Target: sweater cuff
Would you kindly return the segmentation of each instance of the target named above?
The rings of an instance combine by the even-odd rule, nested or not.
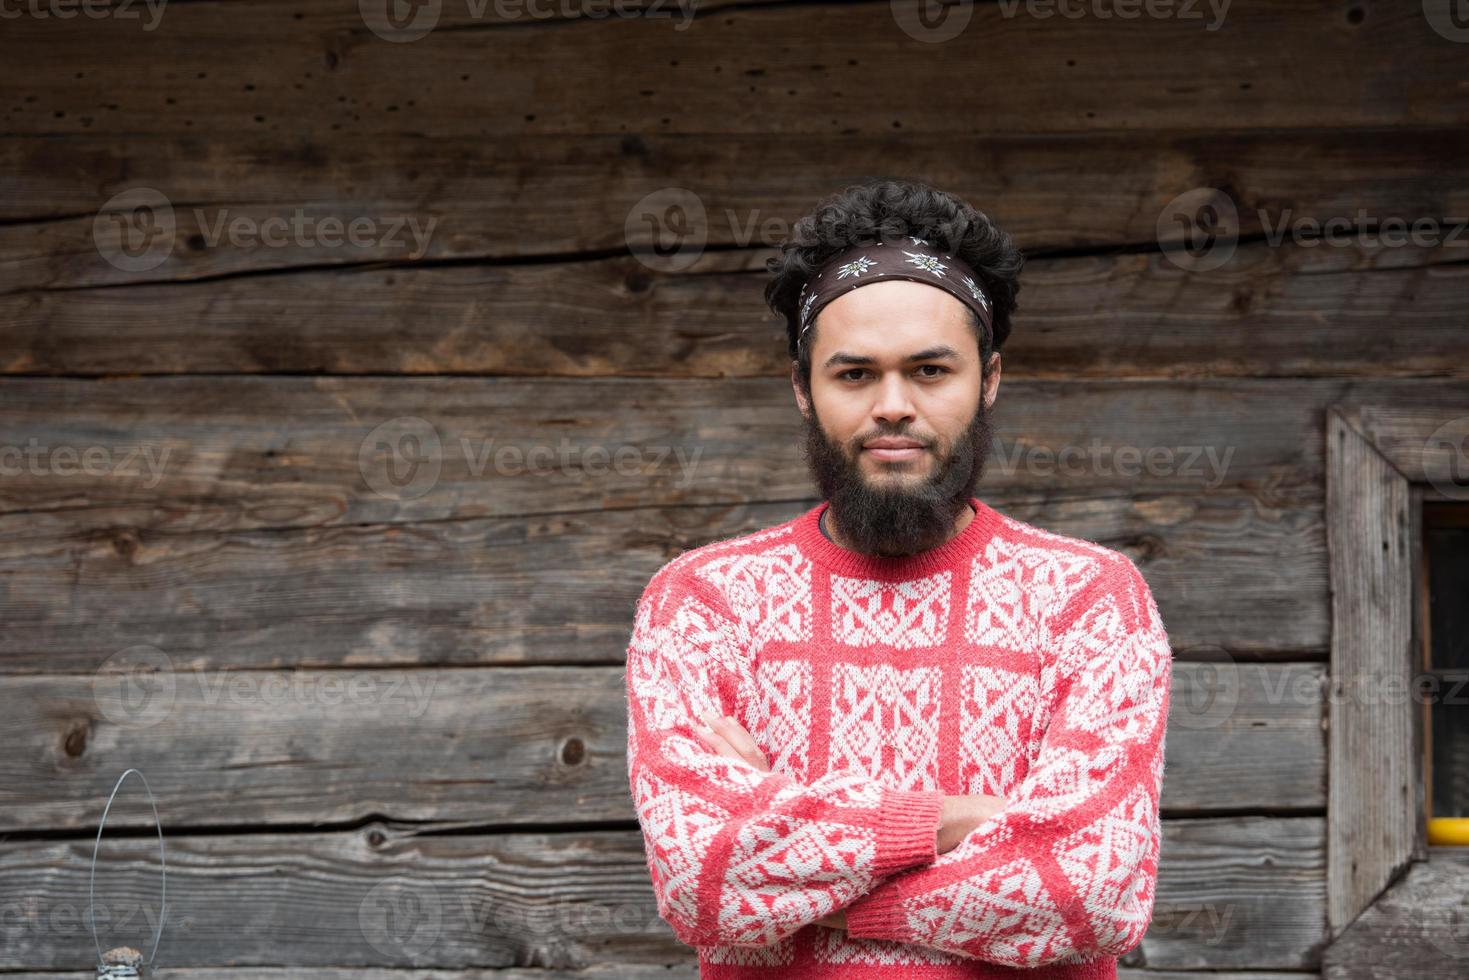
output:
[[[903,897],[898,879],[881,884],[873,890],[845,907],[846,932],[853,938],[882,939],[897,941],[908,941],[902,907]]]
[[[887,876],[918,865],[931,863],[938,858],[937,836],[941,823],[944,794],[937,791],[906,791],[884,786],[878,813],[877,844],[875,871],[878,876]]]

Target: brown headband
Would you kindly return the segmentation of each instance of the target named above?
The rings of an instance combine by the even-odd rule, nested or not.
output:
[[[802,336],[809,330],[821,308],[842,294],[876,281],[899,279],[926,283],[944,289],[976,312],[984,331],[984,346],[988,346],[992,333],[991,304],[970,267],[950,254],[942,252],[925,239],[909,236],[895,243],[882,242],[850,247],[831,259],[803,287],[799,298]]]

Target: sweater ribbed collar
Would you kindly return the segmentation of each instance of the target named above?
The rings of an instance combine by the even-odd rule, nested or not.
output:
[[[819,522],[830,501],[823,501],[796,518],[794,529],[795,541],[804,554],[831,571],[847,576],[892,581],[928,576],[942,570],[963,568],[999,531],[1000,515],[977,498],[969,500],[976,514],[960,533],[941,545],[927,551],[908,556],[890,557],[871,555],[849,550],[828,539],[822,531]]]

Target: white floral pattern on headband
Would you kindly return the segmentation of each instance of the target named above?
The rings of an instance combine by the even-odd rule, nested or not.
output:
[[[905,252],[909,257],[909,263],[923,270],[934,274],[939,277],[943,277],[947,268],[936,258],[927,254],[910,252]]]

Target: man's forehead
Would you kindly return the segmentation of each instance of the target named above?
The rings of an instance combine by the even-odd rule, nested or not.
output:
[[[945,291],[919,283],[893,280],[873,283],[851,291],[831,302],[817,318],[815,359],[825,363],[873,363],[878,360],[906,361],[945,357],[961,360],[973,355],[977,343],[966,307]]]

